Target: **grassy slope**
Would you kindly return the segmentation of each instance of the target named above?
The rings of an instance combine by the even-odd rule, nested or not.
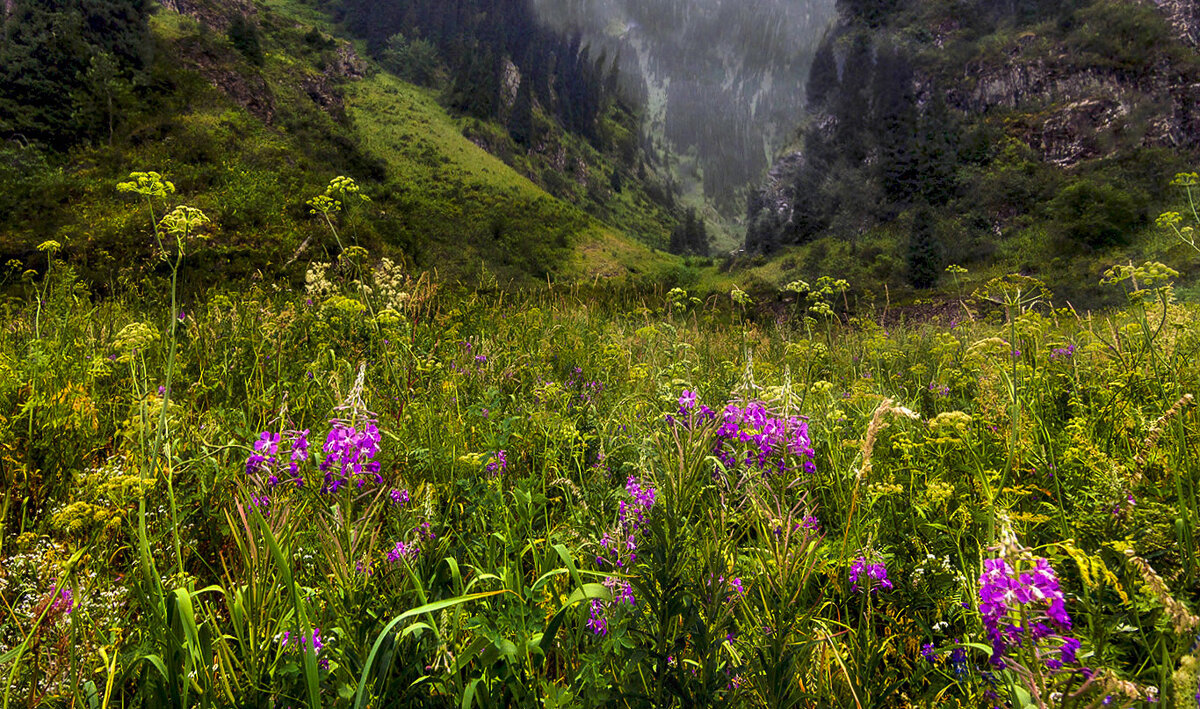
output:
[[[382,72],[346,86],[347,109],[364,151],[383,159],[389,168],[390,187],[408,209],[406,230],[416,239],[421,234],[442,234],[431,246],[435,256],[428,264],[459,273],[475,272],[485,259],[502,277],[517,278],[528,274],[542,279],[552,270],[555,276],[568,279],[612,278],[629,274],[655,273],[670,266],[676,259],[645,246],[641,241],[664,241],[667,229],[641,190],[628,189],[610,197],[602,212],[617,228],[588,217],[575,207],[554,197],[525,177],[544,171],[547,166],[528,156],[509,155],[521,173],[463,136],[468,121],[453,118],[437,103],[434,91],[417,87]],[[337,31],[323,14],[297,0],[266,0],[264,5],[293,20],[331,32]],[[472,131],[488,134],[488,144],[499,144],[508,135],[502,126],[470,121]],[[587,151],[590,162],[603,164],[603,159],[581,141],[563,136],[572,154]],[[582,203],[586,194],[573,194]]]
[[[484,253],[508,273],[520,271],[542,277],[541,264],[564,264],[567,268],[556,268],[556,275],[567,277],[613,276],[634,265],[665,264],[670,260],[591,219],[577,209],[554,198],[493,156],[464,137],[453,120],[436,102],[431,93],[381,73],[347,87],[348,110],[365,150],[386,160],[393,197],[405,207],[409,227],[446,237],[437,244],[438,262],[457,272],[470,272]]]
[[[338,174],[356,178],[373,201],[339,217],[344,241],[361,243],[376,256],[393,256],[418,269],[436,269],[445,280],[475,279],[484,267],[502,284],[526,285],[554,278],[569,280],[621,275],[669,267],[674,258],[655,252],[547,193],[463,136],[459,123],[438,105],[431,93],[371,69],[363,79],[330,79],[322,69],[336,60],[337,40],[315,45],[305,37],[313,27],[329,29],[325,19],[305,6],[285,1],[258,6],[265,62],[256,68],[234,49],[223,33],[164,9],[152,18],[157,60],[152,79],[154,87],[130,107],[114,144],[80,148],[49,173],[32,203],[0,233],[0,251],[36,268],[42,261],[33,246],[50,237],[65,243],[67,255],[90,281],[115,290],[155,269],[145,205],[115,192],[114,184],[136,170],[159,170],[179,188],[171,202],[200,206],[213,221],[207,244],[187,259],[185,281],[198,288],[257,275],[282,275],[302,242],[308,245],[286,272],[296,278],[308,261],[326,259],[334,246],[327,227],[311,215],[304,203]],[[312,96],[314,85],[341,102],[323,106]],[[271,115],[255,117],[249,98],[264,99]]]

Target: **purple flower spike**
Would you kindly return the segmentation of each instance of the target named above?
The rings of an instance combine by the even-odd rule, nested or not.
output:
[[[851,591],[856,593],[860,591],[859,581],[863,578],[864,572],[868,580],[866,584],[873,594],[880,589],[887,590],[893,590],[894,586],[888,575],[887,569],[883,563],[869,563],[865,557],[860,556],[853,563],[850,569],[849,578],[851,585]]]
[[[593,599],[590,608],[590,614],[587,626],[595,635],[602,636],[607,635],[608,631],[608,623],[603,602],[598,599]]]
[[[921,655],[927,662],[934,663],[936,662],[938,657],[933,643],[924,643],[921,649]]]
[[[1055,570],[1045,558],[1037,559],[1033,568],[1023,572],[1014,569],[1002,558],[984,560],[984,570],[979,579],[980,611],[987,636],[994,651],[990,662],[997,667],[1007,667],[1006,655],[1028,643],[1041,656],[1046,667],[1053,671],[1061,670],[1065,664],[1075,664],[1081,643],[1078,639],[1060,634],[1071,629],[1072,623]]]

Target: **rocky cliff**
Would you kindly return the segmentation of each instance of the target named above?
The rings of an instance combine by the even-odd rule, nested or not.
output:
[[[956,140],[975,134],[988,143],[978,150],[994,155],[999,140],[1018,140],[1042,165],[1070,176],[1108,159],[1156,149],[1184,156],[1200,153],[1200,56],[1195,47],[1200,28],[1199,0],[1085,0],[1075,3],[1041,3],[1041,12],[1026,17],[994,10],[996,3],[951,2],[893,3],[896,9],[867,23],[841,5],[841,17],[827,41],[836,58],[836,72],[828,82],[839,87],[831,99],[810,103],[807,123],[794,147],[777,160],[750,207],[747,248],[752,251],[815,238],[847,211],[875,211],[874,219],[888,220],[918,199],[937,202],[927,190],[907,188],[903,183],[925,181],[931,165],[928,139],[943,128],[926,118],[934,104],[944,104],[952,115]],[[1033,205],[1009,204],[980,217],[998,231],[1005,217],[1025,212]],[[912,65],[900,73],[912,88],[907,96],[888,87],[897,57]],[[888,132],[912,132],[911,139],[894,140]],[[886,113],[894,123],[885,128],[878,123]],[[871,198],[873,186],[883,191],[883,198]],[[841,220],[861,225],[871,220]],[[773,225],[764,236],[762,224]]]

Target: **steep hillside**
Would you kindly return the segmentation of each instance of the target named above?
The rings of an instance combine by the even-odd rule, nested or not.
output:
[[[321,10],[303,3],[196,0],[169,0],[148,19],[146,66],[121,70],[112,80],[122,108],[112,128],[54,145],[10,132],[0,154],[0,256],[21,268],[38,266],[36,245],[49,238],[63,243],[65,256],[98,286],[115,290],[153,274],[156,266],[146,205],[117,194],[114,185],[135,170],[156,170],[174,182],[178,192],[169,201],[201,207],[212,221],[207,242],[187,263],[185,278],[197,287],[253,276],[298,278],[307,262],[337,254],[339,237],[305,204],[339,174],[354,178],[371,201],[349,199],[331,218],[345,244],[359,243],[376,256],[392,256],[414,269],[438,271],[444,279],[475,278],[487,271],[502,284],[545,282],[546,278],[584,278],[652,271],[670,262],[584,211],[604,204],[611,223],[638,228],[645,241],[664,244],[672,218],[645,198],[638,183],[610,200],[611,187],[582,209],[553,196],[480,147],[484,137],[505,132],[486,120],[455,118],[439,105],[435,92],[408,84],[378,69],[352,44],[336,37],[336,29]],[[608,255],[586,268],[577,254],[583,249]]]
[[[1175,173],[1188,168],[1200,147],[1200,60],[1195,47],[1196,3],[1119,0],[1030,1],[1014,3],[846,0],[839,3],[840,21],[817,53],[808,85],[809,119],[750,206],[746,251],[769,254],[783,250],[792,267],[806,275],[832,268],[848,269],[866,281],[925,288],[938,284],[937,274],[949,263],[963,264],[982,276],[1016,269],[1045,279],[1066,294],[1090,302],[1101,272],[1115,261],[1162,256],[1189,273],[1198,267],[1190,251],[1161,236],[1153,219],[1180,197],[1167,186]],[[927,233],[917,238],[922,210],[929,212]]]

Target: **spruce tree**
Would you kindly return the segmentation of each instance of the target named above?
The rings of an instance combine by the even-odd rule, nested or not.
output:
[[[920,179],[917,162],[917,114],[913,82],[913,71],[904,51],[894,46],[881,49],[872,88],[872,122],[878,148],[878,172],[885,195],[894,203],[905,206],[918,191]]]
[[[232,45],[255,66],[262,66],[265,60],[258,28],[254,22],[248,19],[240,13],[235,13],[230,25],[227,35]]]
[[[834,107],[836,122],[834,138],[840,149],[840,153],[848,159],[851,164],[861,163],[866,158],[868,147],[866,133],[870,104],[866,95],[875,66],[870,39],[866,33],[861,32],[855,35],[846,59],[841,85]]]
[[[81,97],[104,76],[104,82],[121,81],[143,70],[150,44],[148,20],[151,9],[150,0],[12,0],[4,3],[5,14],[0,41],[0,137],[18,134],[29,140],[42,141],[64,149],[84,139],[106,134],[108,120],[97,121],[86,112],[78,111]],[[112,60],[112,66],[101,66],[92,71],[91,58],[106,54]]]
[[[831,38],[827,36],[820,44],[814,56],[807,83],[806,90],[807,105],[810,111],[820,111],[826,109],[833,97],[837,95],[841,85],[838,75],[837,65],[833,50],[833,43]]]
[[[822,170],[811,164],[805,164],[798,170],[791,187],[792,212],[789,228],[788,241],[795,243],[805,243],[815,238],[830,225],[831,213],[829,200],[822,190],[826,178]]]
[[[906,254],[907,276],[909,284],[918,289],[928,289],[936,285],[941,272],[941,249],[935,231],[932,211],[923,204],[914,213]]]
[[[531,146],[534,141],[533,100],[532,83],[529,76],[522,76],[508,124],[508,129],[511,137],[519,144],[526,147]]]
[[[918,166],[921,196],[929,203],[936,206],[944,204],[953,198],[957,188],[958,129],[942,97],[935,93],[921,117],[918,139]]]
[[[691,251],[696,255],[706,257],[710,255],[710,250],[709,239],[705,222],[701,217],[696,223],[696,227],[691,246]]]

